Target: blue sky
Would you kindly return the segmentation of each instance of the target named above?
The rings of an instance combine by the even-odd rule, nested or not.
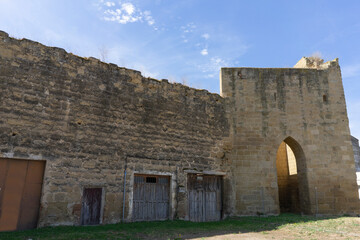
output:
[[[75,54],[86,57],[92,56],[125,67],[141,71],[144,76],[184,83],[192,87],[206,89],[212,92],[219,92],[219,67],[291,67],[303,56],[319,54],[327,61],[338,57],[341,65],[351,131],[354,136],[360,139],[360,1],[318,0],[307,1],[275,0],[222,0],[118,0],[114,1],[88,0],[64,0],[60,1],[44,0],[0,0],[0,29],[7,32],[14,37],[31,39],[47,45],[60,47]]]

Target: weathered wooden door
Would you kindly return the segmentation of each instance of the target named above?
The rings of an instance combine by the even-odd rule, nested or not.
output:
[[[221,220],[222,208],[222,177],[218,176],[200,175],[192,174],[188,174],[188,189],[189,211],[189,215],[190,221],[198,222],[209,221],[216,221]]]
[[[29,229],[36,228],[37,224],[40,205],[41,192],[43,180],[43,176],[45,167],[45,161],[31,161],[27,160],[5,159],[0,159],[0,231],[24,230]]]
[[[170,178],[166,176],[155,176],[139,175],[135,175],[134,178],[133,203],[133,220],[138,221],[146,221],[161,220],[165,220],[169,218],[169,190]]]
[[[102,188],[85,188],[83,193],[82,210],[82,225],[95,225],[100,224],[101,207],[102,195]]]

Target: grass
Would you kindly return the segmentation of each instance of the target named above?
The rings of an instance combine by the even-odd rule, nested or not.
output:
[[[205,239],[226,234],[252,234],[255,239],[257,235],[262,238],[279,239],[279,236],[285,236],[283,239],[360,239],[360,222],[359,218],[349,217],[323,218],[318,218],[311,216],[303,216],[291,214],[283,214],[279,216],[263,217],[248,217],[230,218],[223,221],[216,222],[196,223],[178,220],[174,221],[152,222],[141,222],[103,225],[99,226],[71,226],[49,227],[25,231],[11,232],[4,232],[0,233],[0,239],[4,239],[8,240],[13,239],[30,239],[34,240],[41,239],[183,239],[194,238]],[[289,238],[286,238],[287,233]]]

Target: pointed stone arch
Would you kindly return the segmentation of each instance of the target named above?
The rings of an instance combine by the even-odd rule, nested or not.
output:
[[[309,192],[307,175],[306,158],[301,145],[293,138],[289,136],[285,138],[278,148],[277,153],[276,165],[277,171],[278,190],[279,198],[279,207],[281,212],[303,213],[307,214],[311,213],[309,197]]]

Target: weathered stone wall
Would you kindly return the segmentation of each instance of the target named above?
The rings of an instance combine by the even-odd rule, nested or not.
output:
[[[0,157],[39,160],[46,160],[39,226],[69,224],[80,224],[82,191],[86,187],[102,187],[105,191],[102,223],[120,222],[122,216],[124,175],[126,170],[125,219],[131,221],[134,173],[139,173],[171,176],[171,218],[188,219],[186,183],[187,173],[222,174],[224,179],[223,215],[279,214],[279,202],[276,163],[277,150],[283,141],[290,146],[296,156],[301,208],[302,212],[316,214],[327,214],[358,213],[359,209],[354,162],[340,70],[337,61],[310,64],[319,69],[281,69],[225,68],[221,70],[221,96],[181,85],[142,77],[140,72],[101,62],[93,58],[82,58],[66,53],[63,49],[47,47],[35,42],[10,38],[5,32],[0,33]],[[296,67],[307,67],[309,61],[303,58]]]
[[[177,193],[178,186],[186,186],[186,170],[217,172],[226,172],[227,168],[223,151],[223,141],[229,134],[229,128],[224,101],[219,95],[177,84],[142,77],[140,72],[103,63],[93,58],[82,58],[66,53],[63,49],[47,47],[26,39],[19,40],[11,38],[4,31],[0,33],[0,157],[9,158],[34,159],[46,160],[46,166],[40,212],[40,226],[48,225],[79,224],[82,192],[84,187],[103,187],[105,193],[102,223],[120,222],[122,214],[124,170],[127,169],[125,217],[131,219],[132,182],[134,173],[149,173],[171,176],[171,217],[187,219],[186,193]],[[229,182],[228,176],[224,176],[225,182]]]
[[[352,136],[351,135],[351,139],[354,153],[355,163],[356,171],[359,172],[360,172],[360,153],[359,140],[356,138]]]
[[[351,138],[353,149],[355,161],[355,165],[357,178],[357,181],[359,193],[359,199],[360,197],[360,151],[359,140],[356,138],[352,136]]]
[[[285,203],[289,202],[286,195],[282,193],[285,193],[287,188],[288,188],[289,178],[289,169],[285,142],[284,142],[282,143],[281,143],[277,152],[276,161],[277,175],[277,179],[279,195],[279,202],[285,202]]]
[[[221,73],[221,95],[229,100],[229,104],[231,131],[231,138],[234,139],[232,152],[228,156],[233,166],[234,204],[234,214],[239,215],[250,215],[258,213],[273,214],[279,213],[279,205],[276,169],[276,154],[280,144],[283,140],[291,147],[297,159],[297,164],[301,212],[316,214],[338,214],[347,213],[354,214],[359,212],[354,161],[340,70],[337,60],[320,65],[320,69],[298,69],[222,68]]]

